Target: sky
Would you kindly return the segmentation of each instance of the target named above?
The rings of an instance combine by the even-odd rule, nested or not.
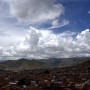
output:
[[[61,58],[80,57],[90,57],[90,0],[0,0],[0,60],[10,60],[22,58],[36,59],[51,58]]]

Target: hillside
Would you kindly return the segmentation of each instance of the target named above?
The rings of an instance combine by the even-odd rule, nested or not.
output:
[[[57,58],[43,59],[33,60],[35,59],[31,60],[30,60],[22,58],[23,59],[15,60],[10,60],[4,61],[2,62],[1,60],[0,65],[0,69],[15,70],[31,69],[48,68],[63,67],[72,66],[82,63],[86,61],[89,61],[90,59],[90,58],[63,58],[57,59]]]
[[[75,66],[79,69],[86,68],[89,68],[90,70],[90,59],[86,61],[84,61],[84,62],[77,65]]]
[[[9,60],[2,63],[0,63],[0,69],[5,69],[14,70],[18,70],[29,69],[42,68],[48,67],[45,63],[37,61],[38,60],[29,60],[25,59],[22,59],[18,60]]]

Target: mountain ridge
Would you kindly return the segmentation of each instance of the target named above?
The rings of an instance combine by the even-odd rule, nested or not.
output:
[[[32,69],[47,68],[63,67],[65,67],[77,65],[86,61],[90,60],[90,57],[82,57],[80,58],[56,58],[42,59],[34,59],[30,60],[32,59],[27,59],[23,58],[16,60],[8,60],[1,62],[0,63],[0,69],[11,70],[21,70],[26,69],[27,70]]]

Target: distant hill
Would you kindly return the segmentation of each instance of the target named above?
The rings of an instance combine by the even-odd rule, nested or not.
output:
[[[22,58],[23,59],[15,60],[10,60],[4,61],[0,61],[0,69],[4,69],[7,70],[5,69],[10,70],[21,70],[28,69],[26,70],[31,69],[47,68],[62,67],[72,66],[80,64],[86,61],[90,61],[90,58],[86,58],[82,57],[84,58],[58,58],[60,59],[54,58],[46,59],[42,59],[34,60],[36,59],[31,60]]]
[[[90,69],[90,59],[85,61],[84,62],[77,65],[76,66],[76,67],[81,69],[82,68],[88,68],[89,67]]]
[[[0,63],[0,69],[14,70],[18,70],[29,69],[37,69],[35,68],[39,69],[37,68],[43,68],[48,67],[45,63],[35,60],[19,59],[21,60],[8,60],[4,62]]]

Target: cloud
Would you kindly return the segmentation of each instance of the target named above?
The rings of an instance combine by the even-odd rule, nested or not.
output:
[[[30,31],[29,29],[27,36],[26,34],[26,39],[15,44],[10,46],[11,47],[5,48],[1,47],[0,50],[0,57],[2,57],[3,56],[5,60],[5,57],[10,59],[10,58],[14,57],[12,58],[23,58],[21,57],[28,58],[37,58],[35,59],[40,58],[60,58],[65,57],[63,58],[72,57],[80,57],[84,56],[82,57],[90,56],[90,30],[88,29],[85,30],[77,34],[73,32],[71,32],[69,31],[57,34],[56,35],[53,31],[43,30],[39,30],[35,28],[30,27]]]
[[[17,0],[3,0],[3,1],[1,0],[1,2],[5,3],[5,6],[2,7],[6,7],[6,5],[8,9],[5,9],[7,12],[8,13],[1,16],[4,17],[2,16],[7,15],[4,18],[5,21],[6,19],[11,22],[8,22],[8,23],[16,25],[17,22],[19,26],[21,23],[22,25],[26,26],[24,25],[29,26],[27,25],[33,26],[39,28],[46,28],[53,29],[65,26],[65,25],[69,24],[69,20],[62,18],[64,19],[60,20],[60,17],[64,16],[65,12],[65,8],[62,4],[57,2],[56,4],[56,0],[22,0],[24,1],[20,0],[19,1]],[[56,21],[58,25],[55,25],[55,23]],[[7,17],[8,15],[8,19]],[[45,27],[46,26],[48,27]]]
[[[90,10],[88,12],[90,15]]]
[[[75,2],[77,3],[78,2],[85,2],[89,0],[59,0],[64,3],[72,2],[76,3]]]
[[[7,46],[11,44],[12,43],[14,43],[20,40],[21,40],[25,39],[23,37],[24,34],[25,36],[25,25],[23,25],[23,24],[18,22],[15,18],[10,15],[9,7],[8,2],[10,2],[10,0],[0,0],[0,46],[2,47],[3,46]]]
[[[9,11],[8,13],[9,8],[7,3],[2,0],[0,0],[0,11],[1,15],[0,13],[0,19],[6,17],[10,16],[9,15]]]
[[[47,29],[53,29],[62,27],[69,24],[69,20],[64,19],[61,21],[60,21],[56,19],[57,20],[53,20],[52,22],[52,26]]]
[[[52,23],[53,26],[59,26],[59,21],[58,20],[54,20]]]
[[[19,1],[17,0],[12,0],[14,1],[10,2],[10,11],[13,16],[17,17],[19,21],[29,23],[33,24],[32,23],[44,22],[49,20],[53,20],[57,18],[62,14],[64,14],[64,6],[61,4],[55,4],[55,0],[22,0],[24,1],[20,0]]]
[[[6,25],[5,23],[2,26],[0,22],[0,46],[9,46],[11,44],[18,42],[18,41],[21,41],[25,39],[24,35],[25,35],[26,31],[22,28],[22,31],[20,31],[21,28],[17,28],[12,26],[8,26],[8,25]],[[22,32],[23,31],[23,32]]]

